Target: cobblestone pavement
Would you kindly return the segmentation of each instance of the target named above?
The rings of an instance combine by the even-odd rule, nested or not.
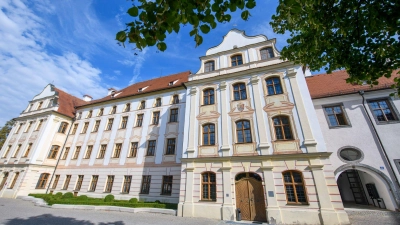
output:
[[[31,202],[18,199],[10,199],[0,198],[0,225],[33,225],[37,224],[44,225],[104,225],[151,225],[164,225],[168,224],[181,225],[187,224],[194,225],[216,225],[255,224],[250,222],[243,222],[225,221],[202,218],[185,218],[168,215],[147,213],[131,213],[107,211],[56,209],[34,206]],[[388,225],[400,225],[400,212],[363,210],[347,210],[350,220],[353,225],[377,225],[381,224]]]

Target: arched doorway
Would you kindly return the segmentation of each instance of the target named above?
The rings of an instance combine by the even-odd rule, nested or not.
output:
[[[264,193],[261,177],[255,173],[247,172],[249,173],[240,173],[236,175],[235,179],[236,201],[236,207],[241,210],[242,220],[258,221],[267,221],[266,216],[266,211]]]

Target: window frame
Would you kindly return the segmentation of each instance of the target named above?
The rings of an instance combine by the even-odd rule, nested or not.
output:
[[[63,157],[60,159],[65,160],[66,160],[68,156],[70,149],[70,147],[66,147],[64,153],[63,152]]]
[[[236,139],[236,144],[245,144],[254,143],[253,138],[252,129],[251,120],[244,119],[240,119],[240,120],[235,121]],[[247,122],[249,123],[249,127],[248,129],[244,127],[244,124],[242,124],[242,129],[240,130],[238,130],[237,125],[239,122]],[[245,131],[249,129],[251,142],[247,142],[247,137],[245,135]],[[242,131],[243,135],[243,142],[239,142],[239,135],[238,137],[239,131]]]
[[[138,109],[141,110],[147,109],[146,108],[146,101],[144,100],[140,102],[139,105]]]
[[[171,123],[178,122],[179,110],[179,108],[172,108],[174,109],[170,109],[170,114],[169,123]],[[173,114],[173,112],[175,112],[176,110],[176,113]]]
[[[179,96],[180,95],[176,94],[172,96],[172,100],[171,104],[179,104],[180,102]]]
[[[7,158],[7,157],[11,150],[12,146],[13,145],[8,145],[8,146],[2,157],[3,158]]]
[[[230,57],[230,63],[231,67],[234,67],[239,66],[244,64],[244,62],[243,58],[244,58],[242,53],[237,53],[239,54],[235,54],[231,56]],[[232,59],[237,57],[240,57],[240,60],[237,60],[236,59],[234,60]],[[233,65],[234,61],[235,63],[237,65]],[[240,65],[239,63],[241,61]]]
[[[232,87],[233,101],[238,101],[247,100],[248,98],[247,90],[247,86],[245,82],[237,82],[233,84],[232,83]],[[240,89],[240,83],[241,84],[245,85],[244,86],[244,89],[246,96],[247,97],[242,99],[242,93],[243,89]],[[235,95],[235,91],[236,93],[237,91],[239,98],[240,99],[236,99]],[[238,90],[236,91],[235,88],[236,85],[239,85],[238,88]]]
[[[215,60],[207,60],[209,61],[205,61],[204,64],[204,73],[215,71]],[[212,63],[211,69],[208,68],[210,67],[206,65],[210,63]]]
[[[369,113],[371,113],[375,120],[375,123],[378,125],[382,125],[396,123],[400,123],[400,115],[391,98],[374,98],[370,99],[366,99],[366,101],[370,111]],[[379,121],[377,117],[374,112],[374,110],[370,104],[371,102],[375,102],[378,101],[386,101],[386,103],[391,111],[393,116],[396,119],[394,120]],[[386,118],[386,115],[383,116]]]
[[[131,142],[131,147],[129,151],[128,158],[133,158],[137,156],[138,146],[138,142]],[[135,145],[135,149],[134,147]]]
[[[80,189],[81,189],[84,177],[84,175],[78,175],[78,177],[75,187],[74,191],[80,191]]]
[[[152,112],[152,118],[151,125],[157,125],[159,124],[160,116],[160,111],[156,111]]]
[[[281,77],[277,76],[271,76],[264,79],[266,88],[267,96],[271,96],[284,94],[285,93],[283,87],[283,83]],[[268,88],[270,86],[272,86],[274,91],[274,93],[272,94],[269,93]],[[282,93],[277,93],[276,88],[279,84]],[[274,79],[278,79],[279,81],[279,82],[277,85],[274,80]],[[267,84],[268,80],[272,80],[272,84]]]
[[[71,132],[71,135],[75,135],[79,124],[77,123],[76,122],[73,126],[73,128]]]
[[[322,109],[324,113],[325,117],[326,118],[329,129],[334,129],[341,128],[352,127],[352,126],[343,103],[335,103],[337,104],[332,104],[322,105]],[[347,124],[348,125],[339,125],[335,126],[331,125],[329,118],[329,115],[332,115],[326,112],[325,108],[332,108],[340,106],[338,107],[340,107],[344,118]],[[336,115],[336,113],[334,113],[336,121],[338,121]]]
[[[260,54],[260,60],[266,60],[277,57],[275,55],[274,49],[271,47],[269,46],[264,47],[260,48],[259,52]],[[265,50],[266,50],[266,58],[263,59],[263,56],[262,51]],[[270,56],[268,49],[271,49],[273,57]]]
[[[93,145],[88,145],[87,148],[87,150],[86,150],[84,159],[90,159],[93,149]]]
[[[291,141],[295,140],[295,136],[293,130],[292,124],[292,120],[291,120],[290,116],[280,114],[280,115],[273,116],[271,119],[272,120],[272,124],[274,131],[275,140],[273,141]],[[291,137],[290,139],[285,137],[287,136],[284,129],[285,124],[282,123],[282,117],[286,117],[288,121],[288,123],[287,125],[289,128],[290,133]],[[278,139],[276,129],[276,127],[281,127],[283,136],[284,136],[284,139]],[[275,125],[274,120],[276,118],[280,118],[280,125]]]
[[[216,173],[211,171],[208,171],[201,173],[201,200],[204,201],[210,201],[214,202],[217,200],[217,196]],[[204,198],[204,185],[207,185],[208,187],[208,192],[207,194],[208,198]],[[215,199],[211,198],[212,194],[211,187],[211,185],[215,185],[214,190],[215,190],[214,197],[215,195]],[[207,175],[208,181],[204,181],[204,177],[203,177],[206,173]],[[211,181],[211,176],[209,175],[214,175],[214,182]]]
[[[84,125],[82,129],[81,134],[85,134],[87,131],[89,126],[89,122],[84,122]]]
[[[62,190],[68,190],[68,186],[69,186],[72,175],[66,175]]]
[[[110,113],[111,115],[116,114],[117,108],[117,106],[112,106],[111,111],[110,109]]]
[[[144,114],[142,112],[141,114],[137,114],[136,116],[136,120],[135,127],[142,127],[143,123]]]
[[[91,118],[92,116],[93,111],[91,110],[90,110],[87,115],[86,118]]]
[[[92,133],[94,133],[98,132],[99,126],[100,128],[101,120],[96,120],[94,125],[93,128]]]
[[[39,175],[39,179],[38,181],[35,189],[45,189],[48,181],[48,179],[50,175],[49,173],[41,173],[40,177]]]
[[[304,177],[302,172],[295,170],[287,170],[282,172],[283,185],[287,203],[289,205],[309,205],[308,195],[305,183]],[[294,196],[296,200],[296,202],[289,202],[288,197],[288,195],[286,189],[286,185],[291,185],[293,189],[294,193]],[[299,202],[297,193],[296,186],[300,186],[300,184],[303,188],[305,198],[305,202]],[[300,183],[295,182],[293,175],[293,173],[297,173],[300,174],[300,175],[302,182]],[[291,182],[289,183],[286,182],[284,176],[285,173],[290,173],[291,178]]]
[[[81,149],[81,146],[76,146],[75,149],[74,154],[72,158],[72,160],[74,160],[78,159]]]
[[[215,89],[213,88],[207,88],[205,89],[204,89],[202,93],[203,95],[203,105],[214,105],[215,103]],[[212,90],[213,92],[212,94],[208,93],[207,94],[206,96],[206,92],[208,92]],[[206,104],[206,98],[208,102]],[[212,100],[212,104],[211,102]]]
[[[97,114],[98,117],[103,116],[104,112],[104,108],[100,108],[98,113]]]
[[[166,143],[165,155],[175,155],[176,151],[176,138],[167,138]]]
[[[22,144],[18,144],[16,149],[12,155],[11,158],[17,158],[19,152],[22,146]]]
[[[22,157],[28,157],[32,147],[33,143],[28,143],[28,145]]]
[[[155,156],[156,146],[157,143],[156,140],[148,140],[147,144],[146,155],[147,156]],[[150,144],[153,143],[154,143],[154,146]],[[150,149],[151,147],[152,149],[152,150]],[[148,154],[151,153],[153,154]]]
[[[120,158],[121,153],[122,149],[122,143],[116,143],[114,149],[113,153],[112,158],[117,159],[115,158]]]
[[[104,189],[104,193],[110,193],[112,192],[113,184],[115,179],[115,175],[108,175],[107,177],[106,184]]]
[[[216,130],[215,126],[216,127],[214,123],[205,123],[204,125],[203,123],[201,127],[202,131],[202,145],[205,146],[215,146],[216,142],[216,137],[215,132],[216,134]],[[205,144],[204,137],[205,133],[204,132],[204,127],[207,126],[208,126],[208,130],[209,130],[206,134],[207,134],[209,144]],[[211,137],[212,133],[214,136],[214,142],[215,143],[211,144]],[[209,126],[211,125],[214,126],[214,132],[210,132],[210,131],[211,130]]]
[[[129,194],[131,186],[132,179],[132,175],[124,175],[124,179],[121,192],[123,194]]]
[[[107,122],[105,131],[111,131],[112,129],[113,124],[114,120],[114,118],[109,118]]]
[[[9,189],[13,189],[19,177],[20,173],[21,172],[15,172],[13,178],[9,187],[7,188]]]
[[[60,148],[60,146],[56,145],[52,145],[48,155],[47,158],[48,159],[56,159],[58,155]]]
[[[35,131],[39,131],[43,123],[43,119],[39,120],[39,122],[35,130]]]
[[[126,129],[128,121],[129,116],[128,118],[128,116],[123,116],[121,122],[120,129]]]
[[[24,133],[28,133],[33,123],[33,121],[30,121],[30,123],[29,121],[25,131],[24,132]]]
[[[95,192],[97,185],[99,177],[99,175],[92,175],[91,181],[89,187],[88,191],[91,192]]]
[[[98,159],[104,159],[107,148],[107,144],[101,144],[100,147],[99,152],[97,158]],[[104,150],[103,148],[104,146]]]
[[[60,175],[58,174],[54,176],[56,177],[55,178],[52,185],[51,189],[56,189],[57,186],[60,178]]]
[[[161,107],[162,105],[162,99],[160,98],[156,98],[155,102],[154,107]]]
[[[150,189],[151,185],[151,175],[142,175],[142,179],[141,183],[140,190],[139,194],[149,194]]]
[[[129,112],[131,107],[131,104],[130,103],[126,103],[124,110],[124,112]]]
[[[162,176],[162,183],[161,194],[159,195],[172,195],[173,176],[169,175],[166,175]],[[169,180],[166,180],[167,179]]]

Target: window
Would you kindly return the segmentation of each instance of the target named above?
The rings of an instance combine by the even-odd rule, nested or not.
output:
[[[27,112],[31,111],[33,108],[33,104],[30,104],[28,109]]]
[[[236,56],[232,56],[231,59],[231,65],[234,66],[242,65],[243,64],[242,57],[241,55],[234,55]]]
[[[50,99],[48,103],[47,109],[48,108],[49,108],[53,106],[54,104],[54,99]]]
[[[13,189],[19,176],[19,172],[16,172],[14,175],[13,179],[10,186],[9,185],[9,189]]]
[[[115,114],[116,112],[117,106],[113,106],[110,112],[110,114]]]
[[[340,105],[336,105],[334,106],[324,107],[324,109],[326,116],[328,120],[328,123],[330,127],[334,127],[345,126],[349,125],[346,118],[345,113],[342,106]]]
[[[136,123],[136,127],[141,127],[142,126],[143,118],[143,114],[138,114],[137,117]]]
[[[100,124],[100,122],[102,121],[98,120],[94,122],[96,123],[95,124],[92,132],[98,132],[98,131]]]
[[[66,175],[66,179],[63,186],[63,190],[67,190],[70,182],[71,176],[72,175]]]
[[[139,105],[139,110],[145,109],[145,101],[141,101]]]
[[[36,184],[36,189],[44,189],[47,183],[49,176],[49,174],[47,173],[42,173],[39,178],[37,185]]]
[[[275,130],[276,139],[279,140],[292,140],[293,138],[290,126],[289,119],[287,116],[278,116],[273,118],[272,117],[273,121]]]
[[[55,180],[53,182],[52,189],[56,189],[57,186],[59,181],[60,175],[56,175],[55,178]]]
[[[43,120],[39,120],[39,122],[37,126],[36,131],[39,131],[43,123]]]
[[[7,149],[4,154],[3,157],[4,158],[6,158],[9,153],[11,149],[12,145],[9,145],[7,148]]]
[[[145,176],[142,176],[142,183],[141,185],[140,194],[149,194],[151,180],[151,176],[149,175]]]
[[[79,112],[77,116],[77,120],[81,119],[82,115],[82,112]]]
[[[12,158],[16,158],[20,150],[21,146],[21,145],[20,143],[17,147],[17,148],[12,157]]]
[[[237,142],[240,143],[250,143],[252,142],[252,138],[251,131],[250,122],[245,120],[241,120],[241,121],[236,122]]]
[[[143,88],[139,88],[138,91],[138,92],[142,92],[143,90]]]
[[[86,118],[91,118],[92,116],[92,111],[91,109],[88,113]]]
[[[73,136],[76,132],[78,127],[78,124],[74,124],[73,129],[71,133]]]
[[[84,126],[81,133],[83,134],[86,133],[89,125],[89,122],[85,122],[84,125]]]
[[[128,116],[124,116],[126,117],[122,117],[122,120],[120,129],[126,129],[127,124],[128,120]]]
[[[178,109],[171,109],[170,120],[169,122],[178,122]]]
[[[53,145],[50,150],[50,151],[48,155],[48,159],[56,159],[59,151],[60,146],[54,145]]]
[[[206,105],[210,105],[214,104],[214,89],[207,89],[203,91],[203,104]]]
[[[122,193],[128,194],[129,193],[132,179],[132,176],[124,176],[124,181],[122,191]]]
[[[98,157],[98,159],[103,159],[104,158],[107,146],[108,145],[105,144],[101,145]]]
[[[85,175],[78,175],[78,179],[75,187],[75,191],[79,191],[81,188],[84,176]]]
[[[96,189],[97,184],[98,180],[99,175],[98,177],[98,175],[93,175],[92,178],[92,180],[90,184],[89,191],[90,191],[94,192]]]
[[[161,98],[157,98],[156,100],[155,107],[160,107],[162,103],[161,102]]]
[[[23,156],[24,157],[28,157],[29,154],[32,146],[32,143],[29,143],[25,152]]]
[[[113,175],[109,175],[107,179],[105,190],[104,192],[109,193],[112,191],[113,181],[114,183],[114,177]]]
[[[205,124],[207,125],[203,125],[203,145],[215,145],[215,125],[213,124]]]
[[[84,158],[87,159],[89,159],[91,155],[93,147],[93,145],[88,145],[86,153]]]
[[[64,122],[61,122],[58,132],[58,133],[62,133],[65,134],[66,131],[68,126],[68,123]]]
[[[27,127],[25,131],[25,132],[29,132],[29,131],[31,127],[33,122],[31,122],[33,121],[29,122]]]
[[[109,118],[111,119],[108,119],[108,124],[107,122],[106,130],[111,130],[112,128],[113,123],[114,119],[113,118]]]
[[[204,72],[210,72],[215,70],[215,65],[214,61],[207,61],[209,62],[205,62],[204,65]]]
[[[15,133],[17,134],[17,132],[18,134],[23,125],[23,123],[20,123],[18,128]]]
[[[162,187],[161,195],[171,195],[172,189],[172,184],[173,176],[163,176]]]
[[[102,116],[104,112],[104,108],[101,108],[101,110],[100,108],[97,116]]]
[[[392,106],[388,100],[386,99],[381,99],[379,100],[369,100],[368,103],[372,112],[373,112],[374,116],[378,123],[379,122],[384,122],[397,121],[398,119],[396,116]]]
[[[146,156],[154,156],[155,151],[156,141],[154,140],[150,140],[152,141],[148,141],[148,146]]]
[[[130,103],[127,103],[125,107],[124,112],[129,112],[130,110]]]
[[[121,143],[117,144],[115,146],[114,155],[113,153],[113,158],[119,158],[120,156],[122,145]]]
[[[138,142],[132,142],[131,145],[131,147],[128,157],[136,157],[137,154]]]
[[[243,100],[247,99],[246,86],[244,83],[238,83],[234,85],[233,86],[234,90],[233,91],[234,96],[234,100]]]
[[[287,172],[283,172],[284,183],[286,194],[288,204],[289,203],[303,204],[307,204],[306,193],[304,186],[303,178],[301,173],[300,172],[292,171],[285,171]]]
[[[77,159],[79,155],[81,148],[81,146],[77,146],[73,157],[72,159]]]
[[[167,140],[167,146],[166,153],[164,154],[169,155],[174,155],[175,153],[175,147],[176,139],[174,138],[170,138],[168,139]]]
[[[357,150],[358,149],[349,148],[345,148],[341,150],[340,150],[339,154],[342,159],[346,161],[356,161],[361,159],[363,155],[362,155],[361,151]]]
[[[283,92],[281,85],[281,82],[279,77],[274,77],[272,78],[266,79],[266,83],[268,94],[269,95],[273,95],[282,94]]]
[[[216,201],[216,177],[215,173],[211,172],[206,172],[202,173],[202,200],[207,200]]]
[[[43,102],[39,102],[39,104],[37,108],[37,110],[41,109],[41,108],[43,104]]]
[[[69,153],[70,147],[66,147],[65,150],[65,151],[62,158],[64,160],[66,160]]]
[[[174,82],[175,81],[170,81],[172,82],[169,82],[168,86],[173,86]]]
[[[173,98],[172,104],[178,104],[179,102],[179,96],[178,95],[174,95]]]
[[[9,174],[8,172],[4,172],[4,175],[2,181],[0,185],[0,190],[2,190],[8,178]]]
[[[152,123],[154,125],[158,125],[159,123],[160,112],[153,112]]]
[[[274,53],[272,48],[270,47],[266,47],[268,48],[264,48],[260,50],[261,60],[264,60],[270,58],[274,58]]]

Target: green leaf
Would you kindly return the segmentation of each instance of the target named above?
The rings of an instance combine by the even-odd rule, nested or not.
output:
[[[202,44],[203,40],[202,36],[201,36],[197,34],[196,35],[195,37],[196,47]]]
[[[160,42],[157,44],[157,48],[161,51],[165,51],[167,49],[167,45],[163,42]]]
[[[200,30],[205,34],[209,33],[210,29],[211,28],[207,25],[204,24],[200,26]]]
[[[246,21],[247,21],[250,14],[248,10],[246,10],[241,13],[241,18]]]
[[[127,13],[131,16],[133,17],[137,17],[139,12],[139,11],[138,7],[134,6],[135,7],[130,7],[132,8],[128,9]]]
[[[247,4],[246,2],[246,7],[250,9],[254,8],[256,6],[256,2],[253,0],[248,0]]]
[[[198,29],[192,29],[194,30],[190,31],[189,35],[190,33],[190,36],[196,35],[194,34],[197,34],[198,31],[196,30]]]
[[[120,42],[125,42],[127,37],[125,32],[123,31],[121,31],[117,33],[116,36],[116,40],[118,40]]]

